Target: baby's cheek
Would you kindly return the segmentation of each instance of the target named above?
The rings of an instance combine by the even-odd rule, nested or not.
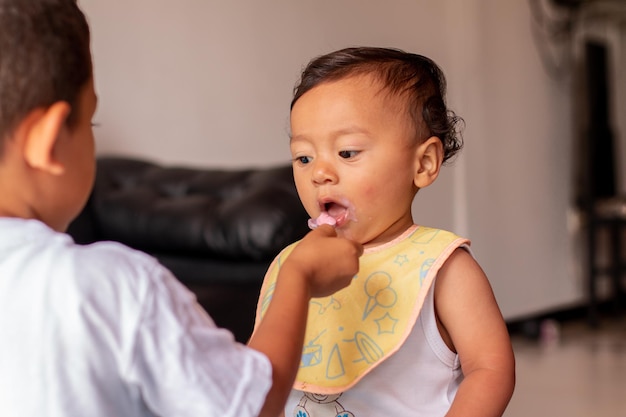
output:
[[[380,190],[383,190],[391,184],[383,184],[378,187],[370,184],[365,184],[365,185],[362,189],[362,195],[368,199],[370,199],[377,198],[380,193]]]

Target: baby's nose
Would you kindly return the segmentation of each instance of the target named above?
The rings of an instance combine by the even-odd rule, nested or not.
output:
[[[332,164],[327,162],[321,161],[316,161],[315,167],[313,171],[313,175],[312,179],[314,183],[319,184],[336,183],[338,179],[337,173]]]

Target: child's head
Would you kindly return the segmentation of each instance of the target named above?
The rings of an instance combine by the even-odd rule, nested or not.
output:
[[[94,162],[91,119],[95,110],[96,100],[93,85],[89,27],[75,0],[0,0],[0,191],[4,195],[0,206],[0,216],[38,218],[56,229],[64,229],[86,200],[93,180]]]
[[[58,101],[67,101],[74,110],[80,90],[92,76],[89,27],[75,0],[0,0],[0,137],[3,141],[12,134],[13,129],[29,112],[36,108],[49,106]],[[76,112],[72,112],[68,118],[68,124],[76,123]]]
[[[313,218],[326,211],[336,220],[338,233],[367,245],[384,242],[395,237],[412,224],[411,205],[416,192],[434,181],[438,175],[440,167],[460,150],[462,142],[457,130],[460,119],[445,106],[445,77],[437,65],[427,57],[387,48],[347,48],[311,60],[303,72],[300,82],[296,87],[291,105],[291,149],[294,160],[294,175],[302,203]]]

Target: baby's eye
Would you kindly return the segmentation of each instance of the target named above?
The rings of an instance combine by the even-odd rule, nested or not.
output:
[[[358,155],[359,153],[359,151],[353,150],[342,150],[344,151],[339,151],[339,156],[342,158],[347,159],[352,158]]]
[[[307,156],[300,156],[295,158],[294,157],[294,161],[298,162],[302,164],[307,164],[311,161],[311,157]]]

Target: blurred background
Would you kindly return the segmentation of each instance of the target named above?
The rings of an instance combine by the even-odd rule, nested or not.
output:
[[[614,11],[580,13],[594,3],[624,3],[612,1],[484,0],[398,0],[383,2],[354,0],[303,2],[288,0],[210,0],[80,0],[92,27],[96,83],[100,101],[95,119],[98,153],[140,156],[167,163],[216,167],[267,166],[289,162],[288,117],[292,90],[304,65],[315,56],[348,46],[365,45],[396,47],[431,57],[442,67],[448,79],[448,105],[466,120],[464,151],[432,187],[419,193],[414,208],[416,222],[449,229],[472,238],[475,253],[488,274],[506,318],[513,320],[540,312],[582,303],[585,288],[578,236],[581,222],[576,205],[575,172],[576,117],[575,65],[584,44],[582,38],[594,35],[612,48],[611,88],[621,93],[614,95],[614,130],[625,132],[626,71],[620,66],[626,55],[624,19],[618,20]],[[626,160],[624,137],[618,137],[616,155],[622,161]],[[620,166],[619,187],[626,189],[626,173]]]
[[[416,223],[448,229],[471,238],[475,254],[490,279],[506,320],[512,322],[584,306],[588,298],[584,200],[588,185],[589,145],[593,148],[602,172],[591,177],[607,196],[626,194],[626,6],[622,0],[394,0],[390,1],[322,0],[305,2],[289,0],[79,0],[91,24],[99,107],[95,118],[98,153],[145,157],[159,162],[200,167],[245,167],[272,166],[289,162],[288,133],[289,105],[293,88],[304,65],[315,56],[345,47],[362,45],[395,47],[431,57],[442,67],[448,79],[448,105],[466,120],[464,151],[442,174],[434,185],[418,193],[413,210]],[[589,139],[597,117],[608,134]]]

